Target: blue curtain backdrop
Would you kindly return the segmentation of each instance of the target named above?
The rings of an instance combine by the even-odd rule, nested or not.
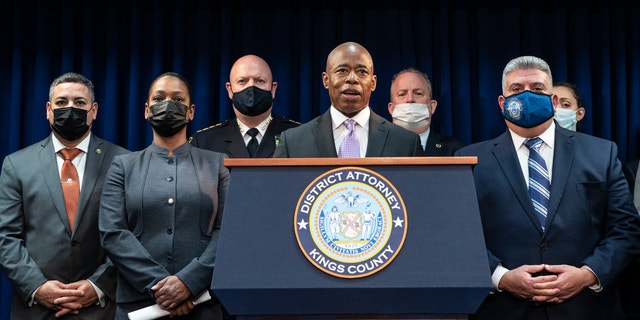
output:
[[[501,71],[509,60],[520,55],[536,55],[549,62],[555,81],[576,82],[587,107],[586,117],[581,124],[581,131],[615,141],[618,145],[622,162],[639,156],[640,112],[640,10],[630,3],[612,1],[589,5],[583,1],[523,2],[496,2],[486,5],[456,1],[391,1],[387,4],[347,1],[302,1],[288,5],[279,2],[227,1],[42,1],[8,0],[0,11],[0,80],[0,95],[6,103],[0,118],[0,157],[41,140],[51,132],[44,114],[49,85],[56,76],[69,71],[82,73],[94,82],[100,110],[92,132],[132,150],[142,149],[152,141],[151,129],[142,116],[148,87],[153,78],[166,71],[177,71],[192,82],[196,116],[188,128],[190,133],[234,116],[224,86],[234,59],[249,53],[260,55],[270,63],[278,89],[273,113],[305,122],[326,111],[330,103],[320,78],[329,51],[343,41],[357,41],[369,49],[374,61],[379,86],[372,96],[371,106],[374,111],[388,118],[389,85],[393,74],[406,67],[417,67],[431,76],[438,106],[434,119],[433,129],[471,143],[492,138],[506,130],[496,101],[501,89]],[[12,287],[5,278],[1,278],[0,319],[7,319]]]

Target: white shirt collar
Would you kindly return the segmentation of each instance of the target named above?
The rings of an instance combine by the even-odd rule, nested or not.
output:
[[[553,149],[555,141],[555,122],[552,122],[550,126],[540,135],[538,137],[542,139],[544,143],[552,149]],[[509,129],[516,151],[525,144],[524,143],[528,138],[522,137],[510,129]]]
[[[369,120],[371,112],[370,107],[368,106],[364,108],[354,116],[351,119],[355,120],[358,125],[363,128],[368,132],[369,124]],[[332,105],[330,108],[330,112],[332,120],[332,129],[335,131],[337,127],[343,124],[347,117],[339,111]]]
[[[79,149],[84,153],[88,153],[88,148],[91,135],[91,132],[75,147]],[[54,150],[57,154],[61,149],[66,148],[55,135],[55,134],[51,133],[51,138],[54,148]]]
[[[256,128],[259,132],[261,136],[265,136],[264,135],[269,125],[272,120],[273,119],[271,114],[261,122]],[[238,125],[240,129],[241,135],[244,136],[246,132],[251,128],[249,127],[236,118],[237,120]]]

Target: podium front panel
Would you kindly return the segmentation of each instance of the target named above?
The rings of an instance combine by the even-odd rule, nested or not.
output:
[[[393,166],[366,166],[387,179],[402,197],[407,213],[406,236],[403,246],[395,258],[383,269],[371,275],[359,278],[341,278],[325,273],[310,262],[300,249],[294,231],[296,207],[302,194],[312,181],[327,171],[339,168],[335,166],[283,167],[231,167],[231,178],[226,201],[212,286],[212,290],[232,315],[258,315],[387,314],[447,314],[451,315],[472,314],[491,290],[490,274],[472,174],[470,165],[414,165]]]

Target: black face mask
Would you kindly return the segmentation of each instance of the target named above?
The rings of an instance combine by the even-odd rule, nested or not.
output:
[[[233,104],[239,112],[247,116],[255,116],[266,112],[272,106],[272,98],[271,91],[266,91],[254,86],[250,86],[238,92],[233,93],[232,100]]]
[[[87,117],[88,111],[83,109],[72,107],[64,107],[66,108],[53,109],[53,114],[54,120],[52,125],[51,123],[51,129],[56,133],[66,140],[73,141],[83,136],[88,131],[90,127],[87,123]]]
[[[188,122],[186,115],[188,108],[187,106],[171,100],[166,100],[153,105],[149,107],[149,121],[155,132],[164,137],[169,137],[174,135],[186,126]]]

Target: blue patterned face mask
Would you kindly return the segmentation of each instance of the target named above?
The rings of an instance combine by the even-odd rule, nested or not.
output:
[[[503,106],[503,115],[505,119],[514,124],[526,128],[532,128],[546,121],[555,115],[551,95],[540,93],[536,93],[529,91],[523,91],[523,92],[506,97]]]

